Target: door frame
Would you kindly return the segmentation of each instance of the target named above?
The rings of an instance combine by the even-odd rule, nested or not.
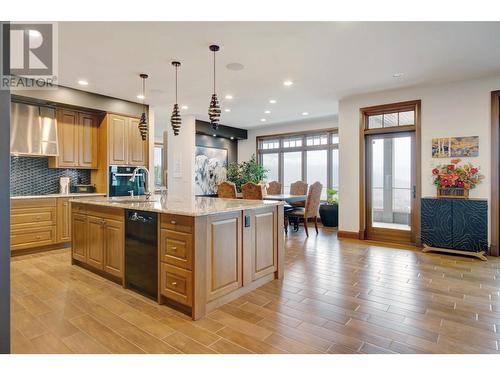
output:
[[[360,121],[359,126],[360,142],[359,152],[360,150],[359,193],[359,230],[358,237],[361,241],[367,239],[366,196],[367,191],[366,186],[366,143],[365,136],[378,133],[375,131],[366,130],[366,122],[368,115],[393,111],[399,111],[406,108],[411,108],[415,110],[415,125],[410,127],[403,126],[383,129],[383,133],[415,131],[415,145],[414,156],[416,164],[415,167],[416,176],[415,174],[416,197],[414,203],[414,210],[412,213],[412,233],[410,245],[421,246],[420,234],[421,178],[421,100],[413,100],[411,101],[400,102],[360,108]]]
[[[490,255],[495,256],[499,256],[500,254],[499,248],[500,236],[499,230],[500,220],[500,212],[499,208],[500,200],[499,186],[500,182],[499,160],[500,152],[499,135],[500,137],[500,90],[491,92],[491,189],[490,212],[491,244]]]

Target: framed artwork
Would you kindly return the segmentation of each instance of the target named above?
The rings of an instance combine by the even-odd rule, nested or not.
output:
[[[227,177],[228,153],[227,149],[200,146],[196,146],[195,157],[195,195],[213,195],[217,193],[217,187],[220,182],[225,181]]]
[[[479,156],[479,136],[468,136],[466,137],[458,137],[436,138],[432,139],[432,157],[435,158],[466,157],[475,157]]]

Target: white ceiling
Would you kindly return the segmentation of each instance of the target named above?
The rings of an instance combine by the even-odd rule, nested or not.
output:
[[[183,62],[179,72],[179,104],[188,104],[189,110],[183,112],[207,121],[207,111],[212,90],[212,56],[207,46],[214,43],[221,45],[221,50],[217,55],[217,92],[223,109],[230,108],[230,113],[222,112],[221,123],[244,128],[262,126],[261,118],[267,118],[266,125],[303,119],[302,112],[307,111],[310,118],[337,115],[339,98],[355,94],[432,82],[442,82],[478,76],[500,74],[500,23],[463,23],[273,22],[116,22],[90,23],[64,22],[59,24],[59,80],[62,85],[83,89],[76,83],[80,78],[90,81],[85,90],[134,101],[140,90],[139,72],[149,73],[147,100],[155,109],[157,127],[164,128],[169,125],[169,118],[174,100],[174,71],[170,64],[173,59]],[[226,65],[233,62],[244,64],[244,69],[240,71],[227,70]],[[284,87],[282,82],[289,78],[295,83],[290,87]],[[224,99],[225,94],[232,94],[234,98],[231,102]],[[404,73],[402,78],[394,78],[393,73]],[[277,99],[277,104],[269,104],[268,99]],[[264,115],[264,110],[271,110],[272,114]]]

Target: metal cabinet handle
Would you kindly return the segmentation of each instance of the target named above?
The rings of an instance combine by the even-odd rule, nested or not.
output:
[[[35,239],[39,240],[40,238],[41,240],[41,236],[36,236]]]
[[[42,218],[40,216],[36,216],[36,220],[40,220]]]
[[[175,220],[171,220],[171,224],[174,225],[176,225],[177,224]]]
[[[178,247],[174,246],[170,248],[173,250],[171,251],[175,251],[178,249],[176,248]]]
[[[172,282],[171,284],[172,286],[176,286],[177,284],[177,282]]]

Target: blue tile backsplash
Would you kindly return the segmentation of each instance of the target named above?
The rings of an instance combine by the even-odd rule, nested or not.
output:
[[[59,177],[65,176],[70,177],[71,185],[80,184],[90,184],[91,180],[90,175],[90,170],[76,169],[61,169],[48,167],[48,157],[42,157],[11,156],[10,163],[10,193],[12,196],[25,195],[36,195],[53,194],[59,192]]]

